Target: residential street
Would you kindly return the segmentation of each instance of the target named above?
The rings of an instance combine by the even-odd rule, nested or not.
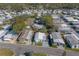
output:
[[[56,48],[49,48],[39,47],[28,45],[30,46],[22,45],[16,44],[18,45],[5,43],[0,43],[0,48],[8,48],[12,50],[16,53],[16,56],[22,55],[23,53],[28,52],[41,53],[45,53],[49,55],[50,56],[60,56],[65,52],[63,50]],[[76,56],[74,55],[78,56],[79,54],[79,52],[70,51],[66,51],[66,55],[69,56],[73,56],[71,55]]]

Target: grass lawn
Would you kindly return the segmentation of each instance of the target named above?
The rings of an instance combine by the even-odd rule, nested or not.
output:
[[[46,27],[42,27],[44,28],[38,30],[38,31],[43,32],[45,32],[46,34],[47,30]]]
[[[75,51],[79,52],[79,48],[72,48],[66,43],[64,47],[65,49],[66,50]]]
[[[14,55],[13,51],[12,51],[9,49],[4,48],[0,48],[0,56],[10,56]]]
[[[77,51],[79,52],[79,48],[76,49],[76,48],[70,50]]]
[[[57,46],[55,45],[50,46],[53,48],[57,48]]]
[[[47,54],[43,53],[33,53],[32,56],[47,56]]]
[[[65,50],[77,51],[79,52],[79,48],[70,48],[69,46],[65,45]]]
[[[36,44],[38,46],[42,46],[42,42],[40,41]]]
[[[67,50],[75,51],[79,52],[79,48],[64,48]]]

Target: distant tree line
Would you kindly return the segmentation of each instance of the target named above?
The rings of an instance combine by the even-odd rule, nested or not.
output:
[[[44,4],[40,3],[8,3],[10,4],[6,3],[5,4],[1,3],[0,5],[0,9],[8,9],[15,10],[19,11],[24,9],[27,8],[32,9],[30,8],[35,9],[41,8],[40,9],[42,8],[47,9],[54,9],[61,8],[59,9],[64,8],[68,9],[66,8],[71,9],[75,8],[79,9],[79,4],[77,3],[49,3],[51,4],[47,3],[42,3]]]

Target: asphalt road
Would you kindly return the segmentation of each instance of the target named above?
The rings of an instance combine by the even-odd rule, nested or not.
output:
[[[12,50],[16,53],[16,57],[17,56],[21,55],[26,52],[30,52],[30,51],[34,53],[45,53],[49,55],[50,56],[62,56],[62,55],[64,51],[65,50],[63,50],[56,48],[51,48],[39,47],[28,45],[29,46],[25,45],[21,45],[17,44],[18,45],[14,44],[2,43],[0,43],[0,48],[8,48]],[[70,51],[66,51],[66,55],[69,56],[79,56],[79,52]]]

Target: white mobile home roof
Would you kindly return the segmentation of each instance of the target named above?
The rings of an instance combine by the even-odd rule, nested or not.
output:
[[[79,38],[78,38],[73,34],[67,34],[63,36],[65,37],[65,39],[70,42],[71,45],[75,45],[78,44],[78,40],[76,39],[79,39]]]
[[[35,28],[41,29],[42,27],[43,29],[43,25],[35,24],[33,24]]]
[[[33,31],[29,31],[26,37],[26,39],[30,39],[31,40],[33,35]]]
[[[52,34],[54,42],[56,42],[60,43],[65,44],[61,36],[60,32],[53,32]]]
[[[0,24],[3,24],[3,21],[0,21]]]
[[[12,38],[14,36],[12,34],[8,34],[3,37],[5,38]]]
[[[56,24],[63,24],[65,22],[61,20],[63,19],[53,19],[53,22]]]
[[[74,17],[65,17],[67,21],[77,21],[79,20],[72,18]]]
[[[3,28],[6,29],[10,27],[12,25],[4,25]]]
[[[61,27],[68,27],[68,25],[66,24],[61,24]]]
[[[78,41],[79,39],[79,37],[74,34],[73,35]]]
[[[35,38],[34,36],[35,41],[36,41],[43,40],[41,41],[46,40],[46,34],[41,32],[37,32],[35,35]]]
[[[59,30],[64,31],[69,31],[70,29],[70,27],[66,24],[60,24],[59,26]]]
[[[73,25],[74,27],[79,28],[79,25]]]
[[[6,34],[8,35],[5,35],[3,39],[6,40],[16,39],[17,37],[16,33],[15,35],[11,34]]]
[[[32,39],[33,33],[33,31],[29,29],[26,29],[24,33],[21,38],[24,39],[28,40]]]
[[[71,29],[73,34],[77,37],[79,38],[79,35],[75,30]],[[79,39],[77,39],[78,40],[79,42]]]
[[[52,15],[52,18],[56,19],[60,19],[61,18],[57,15]]]
[[[8,34],[4,36],[4,40],[10,40],[14,37],[13,36],[12,34]]]
[[[79,25],[79,21],[75,22],[72,22],[72,24],[77,25]]]
[[[0,30],[0,38],[4,36],[8,31],[6,30]]]

